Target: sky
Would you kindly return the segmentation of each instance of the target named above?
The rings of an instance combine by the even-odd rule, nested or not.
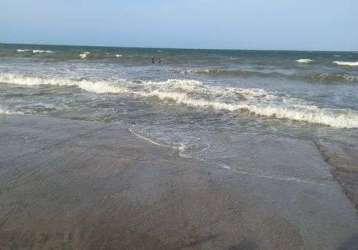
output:
[[[0,0],[0,42],[13,43],[25,43],[91,45],[135,47],[230,49],[326,50],[347,51],[358,51],[358,0]]]

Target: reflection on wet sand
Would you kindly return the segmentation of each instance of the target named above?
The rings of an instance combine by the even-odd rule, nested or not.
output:
[[[0,123],[0,249],[229,249],[334,249],[351,244],[358,229],[357,215],[352,205],[332,178],[326,178],[329,173],[329,165],[325,163],[313,145],[307,142],[271,136],[262,137],[242,136],[242,142],[252,147],[237,153],[244,166],[250,166],[246,174],[217,166],[218,159],[206,162],[181,157],[175,149],[158,146],[135,136],[126,128],[117,123],[105,124],[93,122],[73,121],[39,117],[1,116]],[[260,178],[260,170],[262,175],[289,176],[299,179],[306,179],[311,176],[310,182],[289,181],[290,179]],[[301,169],[295,170],[290,167],[300,168],[297,157],[301,157]],[[310,164],[316,168],[311,172],[305,167]],[[233,165],[236,159],[230,162],[232,169],[238,169]],[[249,165],[250,157],[254,161]]]

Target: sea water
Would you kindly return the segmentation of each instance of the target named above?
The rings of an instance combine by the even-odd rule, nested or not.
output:
[[[229,154],[234,140],[226,144],[224,138],[235,138],[244,133],[250,133],[258,136],[268,134],[314,141],[319,140],[351,145],[358,145],[358,53],[352,52],[254,51],[232,50],[194,50],[172,49],[55,46],[9,44],[0,46],[0,116],[21,115],[38,115],[69,119],[114,123],[119,122],[128,126],[133,134],[156,144],[175,148],[179,150],[181,156],[203,158],[214,155]]]

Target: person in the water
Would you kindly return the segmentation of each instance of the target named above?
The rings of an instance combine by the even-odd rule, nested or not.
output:
[[[157,60],[154,56],[151,58],[152,64],[159,63],[157,64],[161,64],[162,61],[161,58],[157,58]]]

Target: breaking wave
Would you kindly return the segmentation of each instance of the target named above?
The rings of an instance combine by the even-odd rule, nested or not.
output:
[[[80,54],[79,55],[80,58],[82,59],[86,59],[90,54],[90,52],[86,52],[88,51],[84,52]]]
[[[28,52],[32,51],[28,49],[17,49],[16,51],[19,53]]]
[[[296,62],[301,63],[310,63],[314,61],[311,59],[299,59],[297,60],[296,61]]]
[[[118,86],[115,86],[113,82],[103,81],[94,81],[83,79],[58,78],[42,77],[37,77],[21,75],[8,73],[0,74],[0,82],[19,85],[34,86],[44,85],[63,86],[74,86],[89,92],[92,92],[101,94],[106,93],[110,93],[117,94],[122,92],[126,90],[124,90]]]
[[[23,49],[17,49],[16,51],[19,53],[28,52],[32,52],[34,54],[39,54],[46,53],[50,54],[54,53],[54,51],[48,50],[43,50],[35,49],[37,50]]]
[[[351,67],[355,66],[358,66],[358,60],[357,62],[341,61],[335,61],[332,63],[342,66],[353,66]]]
[[[320,124],[340,128],[358,128],[358,111],[347,109],[337,109],[323,108],[304,100],[256,88],[246,88],[228,87],[207,85],[199,81],[189,80],[179,80],[175,79],[158,82],[147,81],[139,82],[134,82],[126,80],[109,81],[103,80],[100,81],[81,79],[51,78],[27,76],[7,73],[8,74],[0,74],[0,82],[14,84],[32,86],[41,85],[74,86],[89,92],[101,94],[123,94],[146,98],[155,98],[163,103],[170,105],[175,105],[179,104],[197,108],[217,110],[232,112],[239,112],[243,111],[252,114],[261,116]]]
[[[32,50],[32,53],[37,54],[46,53],[50,53],[48,54],[54,53],[54,51],[48,50]]]

